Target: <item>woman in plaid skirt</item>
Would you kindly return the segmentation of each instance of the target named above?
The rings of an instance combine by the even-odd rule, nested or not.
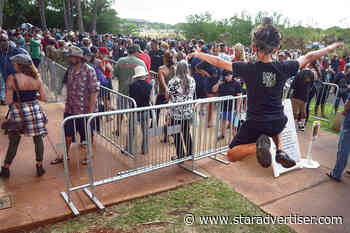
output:
[[[6,84],[6,102],[9,106],[9,119],[19,122],[22,122],[24,126],[24,130],[20,132],[16,131],[9,131],[9,144],[4,164],[0,173],[0,177],[9,178],[10,174],[10,165],[15,157],[22,134],[26,136],[32,136],[35,146],[37,175],[42,176],[45,172],[42,165],[44,149],[43,137],[47,135],[47,131],[46,126],[47,122],[47,118],[40,105],[38,100],[47,101],[46,94],[40,76],[31,59],[28,55],[20,54],[10,58],[17,72],[17,73],[8,77]]]

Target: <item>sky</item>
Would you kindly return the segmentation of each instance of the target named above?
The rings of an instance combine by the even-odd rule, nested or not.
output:
[[[121,18],[143,19],[148,21],[155,22],[174,24],[181,22],[186,22],[186,16],[193,14],[203,13],[207,11],[211,13],[214,19],[230,18],[236,13],[244,11],[254,16],[258,11],[277,12],[288,17],[293,23],[297,23],[301,21],[303,25],[310,25],[322,28],[326,28],[334,26],[345,27],[350,28],[350,0],[344,0],[329,1],[321,0],[295,0],[291,1],[281,0],[242,0],[240,1],[234,0],[148,0],[116,0],[114,6]]]

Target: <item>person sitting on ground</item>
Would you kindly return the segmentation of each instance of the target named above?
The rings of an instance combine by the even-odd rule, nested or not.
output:
[[[221,130],[221,134],[217,140],[221,140],[225,138],[225,134],[226,122],[232,123],[232,134],[234,137],[236,133],[236,129],[238,126],[238,118],[237,114],[240,114],[241,102],[238,98],[237,101],[233,100],[224,101],[222,105],[219,110],[220,110],[220,118],[222,121]],[[218,91],[220,97],[225,96],[242,96],[242,89],[240,83],[234,79],[233,80],[232,71],[223,70],[224,81],[220,81],[215,85],[214,85],[213,89],[216,93]],[[236,105],[236,111],[233,109]]]
[[[252,47],[257,56],[257,62],[235,62],[231,63],[223,60],[221,58],[202,53],[192,53],[189,58],[195,56],[202,60],[206,61],[217,67],[232,71],[234,76],[239,76],[243,78],[247,85],[248,99],[248,104],[247,119],[229,146],[228,157],[230,161],[237,161],[250,154],[256,152],[258,162],[263,167],[268,167],[272,164],[271,143],[269,137],[272,137],[277,149],[276,152],[276,162],[286,168],[290,168],[296,165],[296,162],[283,151],[280,136],[286,125],[288,120],[284,113],[284,109],[282,103],[283,90],[286,80],[297,73],[298,69],[328,53],[343,45],[344,43],[337,42],[323,49],[311,52],[297,60],[292,60],[281,62],[273,62],[272,57],[279,49],[282,36],[281,32],[272,23],[272,18],[264,18],[261,24],[254,28],[251,34]]]
[[[135,66],[135,74],[132,78],[135,80],[129,87],[130,98],[134,98],[138,107],[143,107],[150,106],[150,100],[152,88],[152,85],[147,82],[146,79],[148,77],[149,73],[145,70],[144,66]],[[149,127],[150,111],[143,111],[137,113],[137,119],[139,123],[140,121],[142,132],[142,154],[145,154],[149,152]]]
[[[10,105],[9,118],[17,122],[23,122],[24,129],[20,132],[16,131],[8,131],[9,144],[4,164],[0,173],[0,177],[9,178],[10,174],[10,170],[9,169],[16,154],[21,138],[21,134],[32,137],[35,145],[36,161],[37,176],[42,176],[45,172],[42,164],[44,152],[44,146],[42,138],[48,134],[46,127],[47,121],[46,115],[42,109],[38,100],[46,102],[47,99],[43,84],[38,71],[34,65],[30,56],[23,54],[19,54],[10,58],[17,72],[17,73],[9,75],[6,84],[6,104]]]

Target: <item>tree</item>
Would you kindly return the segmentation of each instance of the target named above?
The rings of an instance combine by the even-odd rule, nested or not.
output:
[[[43,0],[38,0],[39,7],[40,17],[41,18],[42,28],[45,30],[47,30],[46,18],[45,13],[45,1]]]
[[[81,4],[81,0],[76,0],[76,6],[78,13],[78,22],[79,32],[82,33],[84,32],[83,15],[82,14]]]
[[[65,29],[68,30],[69,30],[70,26],[68,16],[68,10],[66,6],[67,5],[66,2],[67,4],[66,0],[62,0],[64,15],[64,19]]]
[[[96,32],[97,16],[97,10],[98,0],[94,0],[93,10],[92,15],[93,13],[92,18],[92,30],[90,30]]]
[[[3,23],[3,16],[4,6],[5,0],[0,0],[0,27],[2,27]]]

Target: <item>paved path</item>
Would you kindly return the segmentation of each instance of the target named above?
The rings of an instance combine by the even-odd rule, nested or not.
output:
[[[288,216],[292,214],[318,216],[339,215],[344,216],[344,225],[290,225],[298,232],[332,233],[343,232],[350,232],[350,213],[348,209],[350,201],[349,191],[350,179],[345,176],[343,183],[336,183],[329,180],[325,174],[334,164],[336,152],[337,135],[322,131],[319,139],[314,145],[313,157],[321,163],[321,168],[312,170],[304,169],[296,170],[281,176],[275,179],[271,168],[263,169],[257,164],[254,154],[240,162],[224,165],[210,159],[201,160],[197,162],[199,170],[220,179],[237,191],[272,215]],[[16,158],[11,169],[11,179],[4,181],[6,189],[12,196],[12,208],[0,211],[0,232],[7,232],[11,229],[23,229],[34,224],[40,224],[64,219],[73,215],[61,197],[59,193],[65,190],[65,182],[62,165],[53,166],[49,165],[49,161],[54,158],[55,154],[47,139],[45,139],[45,160],[44,165],[47,170],[47,174],[39,179],[35,174],[34,147],[30,138],[23,138]],[[124,180],[98,188],[96,194],[105,205],[109,205],[123,201],[171,189],[200,179],[199,177],[185,171],[177,166],[173,166],[146,175],[142,175]],[[56,145],[61,142],[60,124],[62,120],[63,104],[49,104],[44,107],[49,117],[49,130],[51,139]],[[82,213],[96,208],[88,198],[79,190],[73,194],[73,201]],[[6,135],[0,135],[0,156],[2,161],[8,141]],[[307,148],[306,140],[308,132],[299,135],[302,154],[304,155]],[[74,145],[72,155],[79,161],[81,157],[77,145]],[[0,106],[0,117],[5,114],[6,108]],[[98,147],[94,149],[98,152],[102,149]],[[59,152],[62,152],[62,147],[58,147]],[[0,183],[0,189],[5,186]],[[84,167],[81,173],[85,173]]]
[[[330,180],[325,174],[334,166],[337,149],[337,135],[322,131],[318,139],[313,148],[313,159],[321,163],[321,167],[317,169],[305,169],[295,170],[289,173],[284,174],[277,178],[273,178],[273,173],[272,168],[265,169],[260,167],[256,161],[254,154],[239,162],[233,163],[227,166],[208,160],[199,161],[199,167],[204,171],[222,180],[235,190],[259,206],[267,212],[275,216],[287,216],[296,214],[300,216],[343,216],[344,224],[340,225],[291,225],[292,228],[301,233],[346,233],[350,232],[350,214],[349,209],[350,197],[349,193],[350,187],[350,176],[345,175],[341,184]],[[299,139],[302,155],[306,154],[308,131],[299,135]]]

